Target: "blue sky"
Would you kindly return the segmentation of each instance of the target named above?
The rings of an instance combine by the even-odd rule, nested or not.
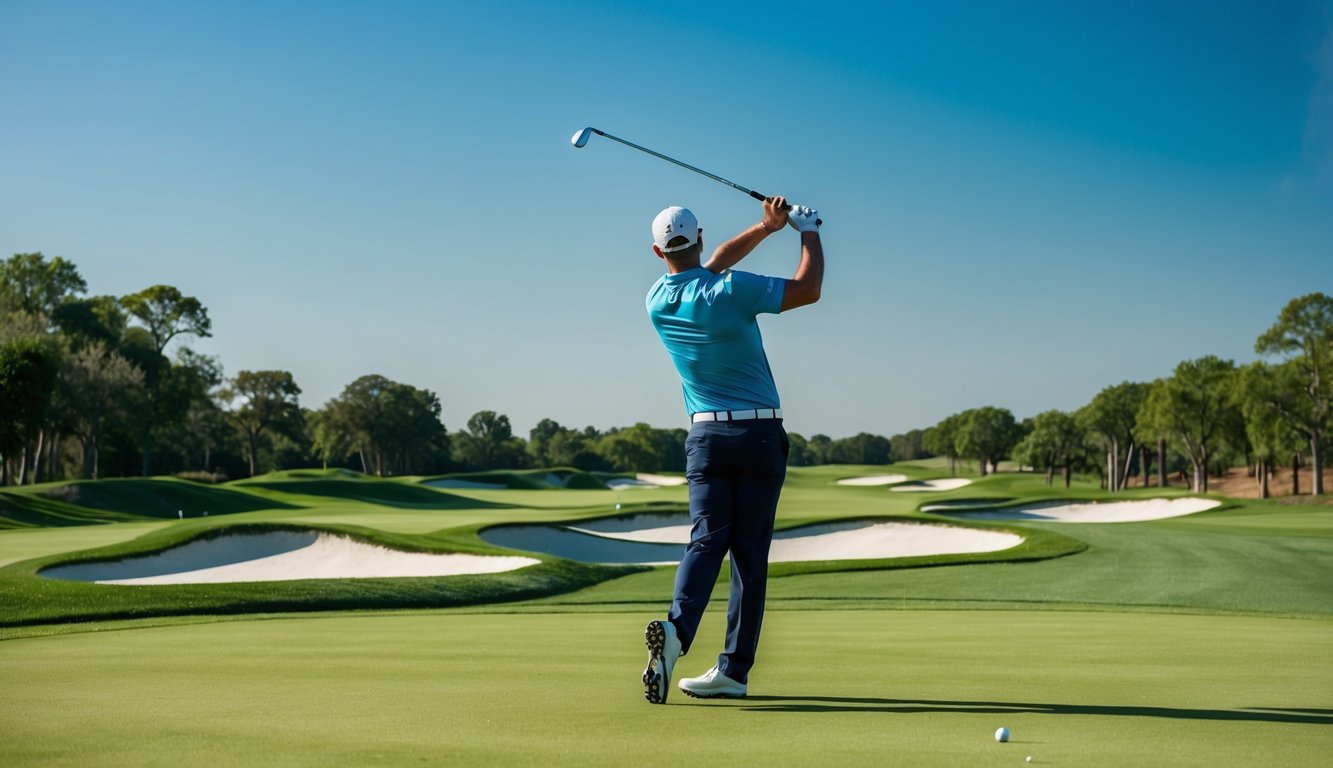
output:
[[[0,255],[39,250],[75,261],[94,293],[122,295],[159,282],[174,285],[208,306],[216,335],[190,345],[220,357],[227,372],[274,367],[293,371],[308,407],[319,407],[356,377],[372,372],[438,392],[450,430],[481,408],[507,413],[521,434],[545,416],[570,426],[685,425],[678,381],[643,312],[642,297],[661,269],[649,250],[651,217],[668,204],[691,206],[713,245],[758,219],[758,204],[730,189],[602,139],[573,151],[568,136],[592,124],[770,194],[782,194],[822,210],[828,271],[822,303],[761,323],[791,429],[806,434],[897,433],[981,404],[1008,407],[1019,417],[1081,406],[1106,385],[1167,375],[1178,361],[1208,354],[1250,361],[1254,341],[1291,297],[1333,289],[1333,8],[1328,2],[982,2],[788,3],[26,2],[0,1]],[[772,237],[740,268],[788,276],[797,262],[797,237],[790,232]]]

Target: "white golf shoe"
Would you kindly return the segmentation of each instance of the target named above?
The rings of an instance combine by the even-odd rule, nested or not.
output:
[[[747,685],[729,678],[715,666],[701,676],[681,679],[678,684],[679,688],[688,695],[698,698],[714,698],[719,697],[738,698],[747,696]]]
[[[648,663],[642,677],[645,688],[645,696],[650,703],[662,705],[666,702],[674,667],[680,655],[681,647],[674,625],[668,620],[653,620],[646,626],[645,638],[649,654]]]

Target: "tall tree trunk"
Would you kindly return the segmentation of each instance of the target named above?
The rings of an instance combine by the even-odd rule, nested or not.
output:
[[[1107,489],[1113,492],[1119,489],[1119,478],[1118,471],[1119,467],[1118,456],[1118,441],[1114,438],[1112,438],[1107,458],[1108,466],[1108,476]]]
[[[1299,485],[1300,463],[1300,453],[1293,453],[1291,465],[1292,469],[1292,496],[1299,495],[1300,491]]]
[[[35,484],[39,481],[39,477],[42,461],[42,456],[45,446],[44,444],[45,440],[46,430],[41,428],[38,432],[36,445],[33,454],[33,463],[30,484]]]
[[[1324,493],[1322,472],[1323,466],[1322,445],[1321,434],[1316,434],[1311,437],[1312,468],[1313,472],[1312,495],[1318,496]]]
[[[1129,479],[1132,473],[1133,461],[1136,446],[1134,442],[1130,442],[1126,454],[1126,460],[1119,476],[1119,490],[1125,490],[1128,486]]]
[[[1053,463],[1048,463],[1045,472],[1045,484],[1049,486],[1052,485],[1054,469]]]
[[[1269,480],[1269,468],[1267,459],[1260,459],[1257,466],[1257,475],[1259,483],[1260,499],[1266,499],[1270,498]]]
[[[1166,460],[1167,456],[1166,449],[1166,440],[1164,436],[1159,436],[1157,442],[1158,482],[1159,487],[1166,487],[1168,484]]]
[[[1072,473],[1070,460],[1067,458],[1063,466],[1062,471],[1063,480],[1065,488],[1069,488],[1071,483],[1071,477]]]

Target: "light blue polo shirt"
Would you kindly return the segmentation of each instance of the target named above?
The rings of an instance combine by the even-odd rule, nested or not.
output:
[[[780,407],[780,401],[763,346],[756,315],[780,312],[785,284],[785,279],[732,270],[717,274],[702,267],[664,276],[655,283],[646,296],[646,309],[682,380],[687,413]]]

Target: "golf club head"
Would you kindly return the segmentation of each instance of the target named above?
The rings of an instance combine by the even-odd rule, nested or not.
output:
[[[591,127],[588,127],[576,132],[571,138],[571,144],[576,148],[583,148],[587,143],[593,130]]]

